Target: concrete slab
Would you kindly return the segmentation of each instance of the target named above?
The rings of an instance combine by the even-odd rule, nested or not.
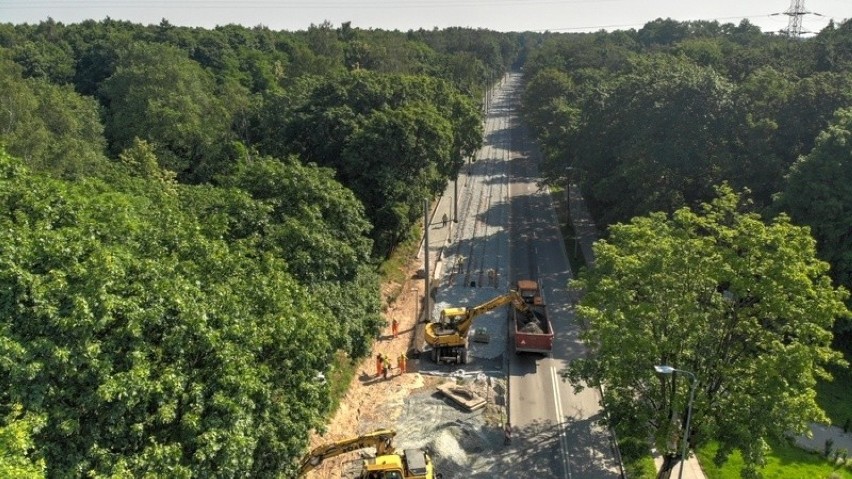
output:
[[[486,400],[467,388],[458,385],[453,382],[447,382],[437,386],[437,390],[443,394],[454,402],[468,411],[474,411],[483,408],[486,404]]]

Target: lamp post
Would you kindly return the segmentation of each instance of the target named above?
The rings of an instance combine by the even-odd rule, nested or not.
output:
[[[667,365],[655,365],[654,368],[656,372],[667,375],[676,372],[681,372],[690,375],[692,382],[690,390],[690,395],[688,405],[686,425],[682,448],[682,458],[678,478],[682,479],[684,466],[687,456],[687,448],[689,435],[694,393],[697,383],[697,379],[694,373],[685,370],[677,369]]]

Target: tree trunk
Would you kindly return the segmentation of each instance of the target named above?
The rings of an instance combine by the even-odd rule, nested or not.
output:
[[[679,462],[680,456],[674,453],[670,453],[663,456],[663,463],[658,473],[657,479],[669,479],[676,476],[673,475],[675,468]]]

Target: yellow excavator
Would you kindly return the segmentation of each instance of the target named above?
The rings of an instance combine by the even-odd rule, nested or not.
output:
[[[515,290],[511,290],[507,293],[496,297],[482,304],[472,308],[460,307],[452,307],[443,309],[437,322],[427,324],[425,331],[425,341],[432,349],[432,358],[435,363],[445,362],[461,364],[467,364],[470,360],[468,345],[468,333],[475,317],[511,302],[517,310],[529,315],[533,314],[523,296]]]
[[[304,478],[308,472],[316,468],[325,460],[346,453],[373,446],[376,450],[376,456],[363,460],[360,470],[355,477],[362,479],[442,479],[442,474],[436,474],[430,457],[423,449],[407,449],[400,453],[395,450],[392,441],[396,434],[394,430],[384,429],[335,442],[315,448],[302,459],[297,477]]]

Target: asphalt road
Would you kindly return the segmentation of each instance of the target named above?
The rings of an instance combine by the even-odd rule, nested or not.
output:
[[[538,158],[518,117],[518,101],[520,89],[520,74],[511,74],[493,95],[494,101],[486,127],[486,136],[495,147],[495,155],[506,160],[509,166],[508,206],[509,210],[509,267],[507,284],[523,278],[540,280],[555,333],[554,349],[550,357],[526,354],[516,355],[511,352],[511,337],[509,351],[509,415],[516,431],[512,448],[525,465],[523,476],[541,478],[618,478],[620,473],[609,432],[598,423],[602,413],[599,403],[599,391],[589,387],[575,394],[573,386],[562,379],[559,373],[573,359],[585,356],[585,349],[578,336],[579,328],[575,323],[567,284],[572,275],[548,190],[539,187]]]

